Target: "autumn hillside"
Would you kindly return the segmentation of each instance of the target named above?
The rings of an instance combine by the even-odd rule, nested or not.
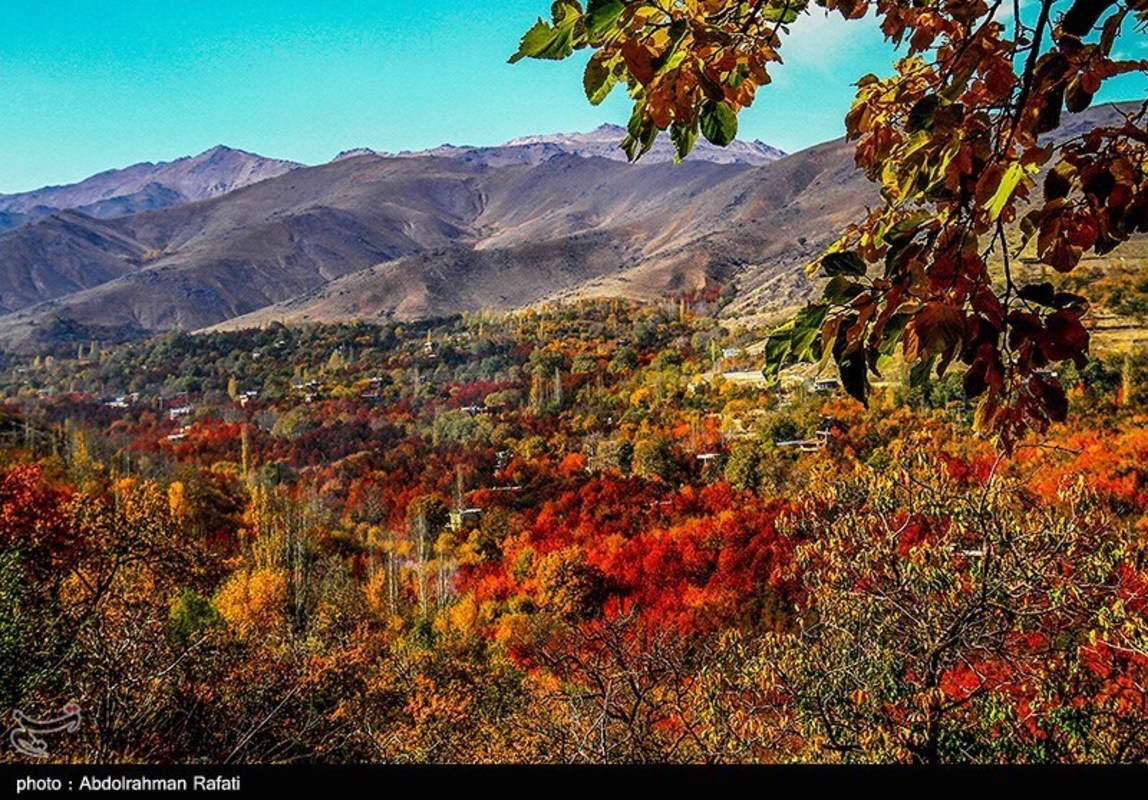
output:
[[[71,355],[16,359],[0,375],[0,692],[5,706],[48,708],[68,696],[85,709],[83,730],[53,742],[52,758],[85,762],[1050,762],[1143,761],[1148,720],[1148,585],[1143,536],[1148,520],[1148,356],[1114,355],[1065,372],[1073,423],[1024,442],[1009,458],[975,435],[957,375],[914,390],[890,373],[866,411],[823,374],[768,387],[739,379],[759,361],[749,350],[761,331],[734,332],[720,322],[728,297],[654,306],[586,302],[512,315],[472,314],[434,322],[287,326],[190,336],[176,333],[122,346],[85,344]]]

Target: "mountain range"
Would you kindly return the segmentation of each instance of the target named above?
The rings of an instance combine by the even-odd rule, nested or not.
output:
[[[218,145],[200,155],[161,163],[141,163],[122,169],[105,171],[73,185],[48,187],[18,194],[0,195],[0,233],[62,210],[73,210],[95,218],[112,218],[220,196],[254,183],[281,175],[302,165],[297,163],[272,159]]]
[[[37,351],[93,339],[115,341],[170,329],[190,330],[313,321],[412,319],[483,309],[501,311],[584,295],[654,300],[733,283],[737,291],[723,313],[732,317],[761,314],[793,306],[809,295],[810,285],[800,268],[877,198],[874,188],[854,167],[851,146],[837,140],[788,156],[757,141],[720,149],[705,144],[681,164],[674,164],[669,144],[661,143],[635,166],[616,149],[625,131],[607,125],[589,133],[531,137],[492,147],[445,146],[415,154],[352,150],[312,168],[220,147],[191,158],[106,172],[78,184],[0,198],[0,350]],[[1084,112],[1094,118],[1118,113],[1110,107]]]
[[[624,162],[628,159],[619,144],[628,132],[621,126],[605,124],[588,133],[572,133],[524,137],[512,140],[498,147],[457,146],[448,144],[426,151],[396,153],[396,157],[442,156],[492,166],[537,165],[558,156],[571,155],[587,158],[595,157]],[[726,147],[718,147],[700,138],[690,156],[693,160],[713,163],[758,166],[783,158],[784,152],[760,141],[735,141]],[[642,164],[674,162],[675,156],[674,147],[663,135],[655,141],[654,145],[641,159]],[[359,148],[349,154],[358,154],[392,155]]]

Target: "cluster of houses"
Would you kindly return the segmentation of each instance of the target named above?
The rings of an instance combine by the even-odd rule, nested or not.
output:
[[[775,442],[775,446],[782,448],[794,448],[802,452],[814,452],[825,448],[834,434],[832,418],[825,417],[818,428],[810,438],[779,441]]]
[[[324,399],[325,395],[326,383],[315,379],[305,382],[301,381],[293,384],[292,388],[296,392],[302,395],[305,403],[312,403]]]
[[[190,417],[194,412],[194,407],[189,404],[169,408],[169,420],[176,421],[186,417]]]
[[[118,396],[104,400],[103,405],[110,408],[125,409],[130,407],[138,403],[140,399],[139,392]]]

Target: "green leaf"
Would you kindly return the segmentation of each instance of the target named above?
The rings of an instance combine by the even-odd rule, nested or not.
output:
[[[597,105],[604,101],[616,84],[617,80],[608,61],[604,62],[599,56],[601,54],[596,54],[588,62],[583,79],[583,83],[586,95],[591,104]]]
[[[910,368],[909,383],[912,388],[921,389],[929,385],[931,381],[931,373],[935,357],[929,357],[929,358],[915,364]]]
[[[918,212],[897,222],[884,233],[883,240],[890,245],[907,242],[914,238],[919,231],[921,225],[935,218],[935,215],[928,212]]]
[[[824,304],[811,304],[796,314],[794,318],[775,329],[767,338],[765,350],[765,364],[762,371],[767,379],[774,378],[783,367],[795,361],[812,362],[820,354],[816,352],[821,327],[830,308]]]
[[[849,275],[858,277],[865,276],[867,269],[865,262],[854,252],[834,252],[826,254],[822,259],[821,266],[825,276]]]
[[[776,377],[781,368],[785,365],[791,350],[791,330],[778,329],[767,338],[765,349],[765,362],[762,372],[767,380],[771,380]]]
[[[828,313],[829,307],[824,304],[811,304],[798,312],[793,321],[794,328],[791,338],[791,354],[795,360],[808,362],[816,359],[819,354],[815,350],[815,345],[819,336],[821,327]]]
[[[686,59],[688,55],[686,50],[682,49],[676,44],[670,46],[674,49],[669,51],[656,61],[656,73],[661,74],[678,68]]]
[[[554,25],[558,26],[571,24],[581,18],[583,14],[582,6],[580,0],[554,0],[551,6],[552,21]]]
[[[991,221],[997,220],[1006,206],[1010,201],[1017,187],[1025,173],[1025,168],[1018,162],[1012,162],[1002,175],[1000,183],[996,191],[986,204],[985,209]]]
[[[763,7],[760,14],[765,21],[787,24],[794,22],[798,17],[809,5],[808,0],[774,0]]]
[[[941,98],[936,95],[927,95],[915,104],[909,113],[907,128],[910,133],[931,129],[934,115],[940,104]]]
[[[831,305],[845,305],[854,299],[865,287],[843,275],[837,275],[828,282],[823,292],[823,299]]]
[[[909,251],[911,240],[902,240],[897,243],[890,246],[885,258],[885,263],[884,278],[890,278],[902,272],[904,266],[905,258]]]
[[[640,104],[636,104],[630,119],[627,124],[629,134],[623,141],[620,146],[627,154],[629,161],[634,162],[651,149],[657,137],[658,129],[648,122]]]
[[[581,17],[581,6],[570,0],[557,0],[552,7],[553,24],[548,24],[540,18],[523,36],[518,50],[508,61],[513,64],[526,57],[551,60],[564,59],[573,53],[574,49],[585,44],[584,36],[577,36],[575,25]]]
[[[514,64],[526,57],[534,57],[538,53],[550,46],[553,33],[552,27],[540,18],[524,35],[521,40],[518,51],[510,57],[508,63]]]
[[[749,76],[749,67],[745,64],[737,64],[729,73],[724,81],[725,84],[735,89],[739,88]]]
[[[892,356],[908,323],[913,315],[909,313],[899,312],[890,317],[882,331],[882,338],[879,348],[880,355]]]
[[[634,162],[651,149],[656,138],[657,129],[652,127],[643,127],[637,135],[629,134],[623,140],[619,147],[627,153],[629,161]]]
[[[539,19],[536,23],[523,37],[520,43],[519,50],[509,59],[509,63],[513,64],[526,57],[542,59],[557,60],[567,57],[574,51],[570,41],[570,32],[550,25]]]
[[[710,142],[718,146],[727,146],[735,140],[738,128],[737,115],[727,103],[721,102],[708,101],[703,105],[700,116],[700,126],[702,135]]]
[[[617,21],[626,6],[622,0],[589,0],[585,17],[585,23],[589,40],[598,41],[607,35],[616,25]]]
[[[671,138],[675,145],[675,160],[679,162],[689,154],[693,148],[698,138],[698,128],[697,123],[690,125],[675,122],[671,125],[670,132]]]

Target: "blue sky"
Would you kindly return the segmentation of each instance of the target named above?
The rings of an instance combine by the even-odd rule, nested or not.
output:
[[[197,153],[221,143],[275,157],[319,164],[356,145],[385,150],[419,149],[445,143],[494,144],[520,135],[589,129],[605,121],[625,124],[629,107],[621,90],[596,109],[585,102],[579,78],[584,57],[562,63],[525,61],[513,66],[505,64],[523,30],[548,9],[548,0],[179,0],[61,0],[51,3],[7,2],[0,34],[0,193],[78,180],[103,169]],[[892,51],[872,25],[827,20],[821,11],[800,20],[784,50],[788,60],[742,120],[742,138],[759,138],[790,152],[838,135],[854,89],[849,84],[864,72],[888,73]]]

